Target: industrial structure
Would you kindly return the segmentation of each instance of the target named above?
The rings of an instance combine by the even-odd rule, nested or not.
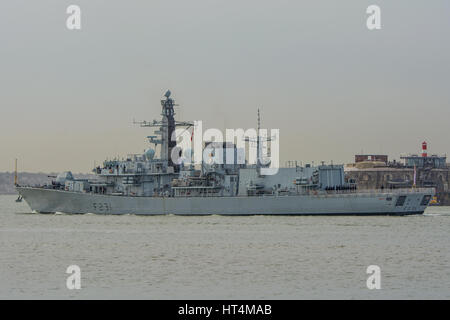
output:
[[[422,146],[421,153],[404,155],[399,156],[402,161],[388,161],[387,155],[355,155],[355,163],[346,165],[345,170],[347,179],[357,184],[359,189],[386,189],[424,187],[434,187],[436,190],[436,199],[438,204],[443,205],[450,205],[450,164],[446,164],[446,155],[429,154],[427,142],[423,141]]]

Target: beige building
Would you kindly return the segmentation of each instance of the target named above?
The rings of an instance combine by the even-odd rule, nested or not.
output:
[[[359,189],[373,189],[390,188],[413,187],[414,181],[414,171],[416,171],[416,179],[415,183],[417,187],[435,187],[436,189],[438,202],[442,205],[450,205],[450,165],[448,164],[443,168],[423,167],[415,169],[398,163],[392,163],[386,164],[382,162],[375,161],[371,162],[361,162],[354,164],[345,165],[345,170],[347,178],[356,182]]]

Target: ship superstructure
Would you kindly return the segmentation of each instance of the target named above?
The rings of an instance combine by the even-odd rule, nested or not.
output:
[[[147,137],[151,147],[142,154],[129,155],[124,159],[109,160],[93,169],[97,179],[75,179],[70,172],[64,172],[49,184],[37,187],[16,186],[17,190],[34,211],[46,213],[51,212],[83,213],[138,214],[230,214],[235,215],[264,214],[422,214],[434,194],[434,189],[358,190],[356,184],[347,182],[342,165],[297,166],[279,168],[276,174],[265,175],[261,169],[268,164],[262,160],[262,138],[258,135],[255,142],[257,146],[257,160],[255,164],[251,164],[245,159],[244,150],[237,148],[233,142],[206,142],[203,148],[209,153],[217,153],[224,159],[219,163],[201,163],[200,167],[174,161],[174,155],[180,155],[182,151],[177,149],[177,138],[175,129],[179,127],[189,130],[195,123],[175,121],[175,102],[171,97],[171,92],[167,91],[161,103],[161,120],[149,122],[145,121],[137,122],[142,127],[156,128],[155,132]],[[258,110],[258,134],[260,127],[260,115]],[[159,147],[159,157],[155,156]]]

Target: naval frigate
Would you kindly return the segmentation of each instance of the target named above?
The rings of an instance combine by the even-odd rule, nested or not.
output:
[[[74,214],[80,213],[158,215],[168,214],[183,215],[393,215],[422,214],[435,194],[434,188],[419,188],[372,190],[360,190],[356,184],[346,178],[343,165],[324,164],[300,166],[296,164],[277,169],[276,174],[266,174],[263,169],[266,164],[260,158],[259,111],[258,116],[257,163],[250,163],[246,160],[238,161],[239,151],[233,143],[206,142],[201,148],[215,151],[221,150],[220,157],[226,158],[230,153],[233,160],[210,164],[202,162],[200,169],[192,164],[187,165],[174,161],[171,156],[177,149],[177,140],[172,138],[177,127],[190,128],[195,123],[175,121],[175,102],[168,90],[161,102],[161,120],[137,122],[143,127],[156,128],[154,134],[147,137],[150,144],[154,145],[141,154],[128,155],[125,159],[105,160],[102,166],[94,167],[95,179],[76,179],[70,171],[60,173],[55,180],[39,186],[22,186],[15,181],[16,190],[35,213],[51,213],[60,212]],[[155,157],[157,146],[160,154]]]

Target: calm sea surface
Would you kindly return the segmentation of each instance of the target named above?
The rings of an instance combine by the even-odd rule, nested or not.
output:
[[[56,214],[52,215],[32,214],[25,202],[15,203],[15,196],[0,196],[0,298],[77,299],[317,299],[411,299],[450,298],[450,207],[429,207],[424,216],[392,217],[340,217],[262,216],[240,217],[207,216],[203,217],[159,216],[113,216]],[[68,290],[66,286],[66,270],[69,265],[78,265],[81,269],[81,290]],[[368,265],[378,265],[381,269],[381,290],[369,290],[366,286]]]

